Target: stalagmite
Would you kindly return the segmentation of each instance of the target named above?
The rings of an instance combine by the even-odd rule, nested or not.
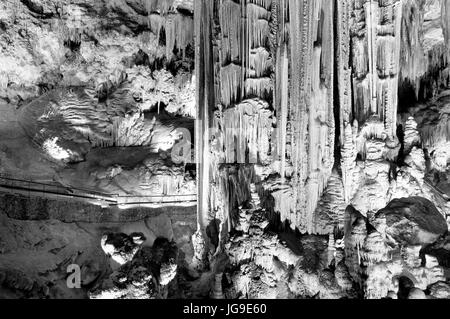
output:
[[[317,203],[326,187],[334,164],[335,120],[333,115],[334,83],[334,43],[332,39],[333,29],[334,5],[326,0],[315,3],[307,1],[236,1],[224,0],[218,2],[217,33],[212,33],[209,42],[218,48],[213,50],[214,72],[216,79],[214,89],[219,107],[215,111],[217,120],[214,125],[220,130],[215,136],[218,148],[213,153],[213,164],[224,160],[228,163],[270,164],[270,158],[276,158],[278,172],[293,188],[291,193],[294,197],[293,212],[275,209],[284,220],[287,215],[291,226],[305,232],[313,230],[314,213]],[[267,102],[266,106],[255,108],[256,97]],[[282,210],[285,204],[274,203]]]
[[[230,62],[242,60],[240,46],[242,33],[240,25],[241,14],[240,11],[240,5],[234,1],[226,0],[220,0],[219,11],[220,23],[222,27],[222,55],[221,60],[225,62]]]
[[[404,132],[404,151],[405,153],[409,153],[414,146],[419,146],[421,140],[419,132],[417,129],[417,123],[414,119],[413,117],[409,117],[407,121],[406,122]]]

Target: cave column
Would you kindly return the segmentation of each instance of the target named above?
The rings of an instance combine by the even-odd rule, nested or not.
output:
[[[195,125],[195,140],[197,172],[197,217],[198,229],[193,239],[195,254],[194,258],[198,268],[202,268],[207,261],[208,245],[208,238],[205,231],[209,221],[209,204],[210,184],[209,129],[211,126],[211,115],[214,104],[214,78],[212,46],[212,25],[213,1],[207,0],[195,0],[194,7],[195,39],[195,61],[196,91],[197,111]]]

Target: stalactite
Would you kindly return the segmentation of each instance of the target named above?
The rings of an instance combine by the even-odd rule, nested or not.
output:
[[[185,51],[187,46],[193,43],[194,37],[194,26],[192,17],[187,16],[177,13],[179,14],[169,14],[165,15],[155,14],[149,14],[149,27],[156,35],[159,41],[161,30],[165,30],[166,54],[166,58],[171,61],[174,49],[181,50],[183,59],[185,56]]]
[[[271,96],[273,87],[272,79],[268,77],[262,77],[260,78],[249,78],[245,80],[245,90],[246,96],[256,96],[264,98]]]
[[[268,109],[268,103],[261,100],[247,100],[242,102],[234,108],[227,109],[223,114],[223,142],[225,153],[225,159],[227,163],[250,163],[254,164],[260,161],[264,163],[269,159],[269,149],[271,133],[272,114]],[[248,152],[248,159],[245,157]]]
[[[152,13],[150,12],[156,11],[160,13],[162,15],[166,15],[173,7],[175,0],[144,0],[146,6],[147,12]]]
[[[420,82],[420,78],[426,71],[426,56],[423,51],[422,45],[423,41],[423,33],[421,30],[424,20],[423,3],[415,1],[404,1],[403,10],[402,14],[403,18],[401,30],[403,42],[401,46],[401,58],[400,77],[401,83],[406,83],[410,82],[414,89],[415,97],[417,99],[419,98]],[[414,20],[414,24],[410,22]]]
[[[179,14],[174,16],[173,20],[166,20],[166,47],[172,51],[166,53],[166,56],[170,56],[171,53],[175,47],[181,50],[184,58],[186,48],[193,40],[193,25],[192,18]]]
[[[247,15],[248,34],[247,37],[249,39],[249,43],[248,53],[252,49],[264,46],[268,38],[269,32],[269,23],[268,18],[270,13],[266,9],[248,2],[246,9]]]
[[[252,197],[250,185],[253,183],[254,179],[252,168],[249,166],[236,166],[228,165],[221,168],[214,177],[214,187],[210,199],[210,205],[211,209],[214,214],[213,218],[220,219],[221,223],[226,225],[225,231],[227,232],[231,230],[239,224],[239,215],[234,215],[232,214],[238,212],[238,207],[249,201]],[[224,234],[219,235],[224,237]]]
[[[220,24],[222,31],[222,41],[221,45],[222,59],[224,61],[238,61],[242,60],[240,49],[241,38],[242,34],[241,29],[241,18],[240,5],[234,1],[228,0],[221,0],[219,4],[219,10]]]
[[[366,160],[366,142],[373,139],[382,141],[386,141],[387,134],[386,132],[384,123],[380,121],[379,117],[375,116],[370,118],[363,126],[359,128],[358,137],[356,143],[356,147],[357,153],[361,155],[362,159]]]
[[[218,104],[211,124],[216,131],[214,135],[214,145],[210,153],[211,188],[209,205],[211,217],[220,220],[221,246],[229,231],[236,227],[236,207],[250,199],[249,185],[253,182],[250,173],[254,164],[263,165],[270,165],[270,157],[273,111],[269,101],[273,91],[273,60],[269,45],[269,41],[272,1],[248,0],[236,1],[220,0],[215,3],[217,9],[212,40],[214,47],[212,54],[215,76],[215,91]]]
[[[336,1],[337,21],[337,42],[336,53],[337,73],[336,75],[338,79],[337,83],[339,95],[339,112],[341,139],[341,145],[345,145],[344,136],[344,131],[346,126],[351,122],[352,110],[351,91],[352,93],[351,84],[350,55],[350,29],[349,25],[350,21],[349,2],[348,0]],[[343,166],[343,179],[348,178],[345,168]],[[345,188],[347,185],[344,181],[344,194],[348,193]],[[345,194],[346,201],[348,202],[348,196]]]
[[[334,6],[331,2],[289,1],[289,12],[290,74],[290,99],[289,116],[293,131],[291,136],[293,175],[294,194],[296,198],[297,214],[295,218],[295,225],[302,232],[313,232],[314,212],[318,201],[327,185],[334,159],[334,131],[333,102],[334,92],[333,85],[334,55],[334,46],[333,41],[324,41],[331,38],[333,31]]]
[[[392,24],[393,39],[389,40],[388,35],[382,36],[389,49],[390,53],[386,53],[385,58],[387,61],[387,69],[389,72],[388,86],[387,93],[390,98],[384,109],[384,115],[386,130],[390,138],[395,137],[396,136],[397,122],[398,96],[398,82],[400,67],[401,28],[402,14],[402,1],[398,1],[393,3],[393,10],[390,17],[391,21],[388,19],[386,20]],[[377,59],[379,62],[378,68],[379,70],[382,59]],[[379,76],[384,74],[379,72]],[[378,107],[383,108],[382,104]],[[381,48],[384,46],[379,44]]]
[[[378,16],[378,2],[370,0],[365,3],[365,15],[366,27],[367,47],[369,62],[369,67],[368,71],[367,78],[369,82],[369,94],[370,110],[371,114],[376,114],[377,112],[376,90],[377,86],[378,76],[376,72],[377,66],[377,58],[376,51],[377,37],[376,28],[378,24],[379,17]]]
[[[403,1],[396,0],[388,2],[368,1],[363,5],[359,2],[353,2],[354,15],[351,20],[351,37],[353,41],[352,50],[354,73],[353,80],[356,117],[361,125],[373,115],[377,115],[385,125],[388,136],[391,140],[395,137],[397,114],[398,77],[400,72],[400,48],[403,6]]]
[[[278,214],[281,221],[291,221],[290,225],[292,229],[296,229],[296,205],[295,198],[293,192],[292,187],[286,185],[281,185],[278,183],[266,186],[265,189],[266,193],[265,196],[273,198],[273,206],[270,206],[274,213]]]
[[[241,85],[242,81],[241,77],[242,75],[241,71],[241,67],[232,63],[220,69],[221,96],[222,102],[224,106],[229,106],[233,103],[237,101],[240,95],[241,89],[242,91]]]
[[[292,178],[293,189],[289,193],[296,198],[287,208],[284,193],[274,190],[275,210],[290,221],[292,226],[304,232],[313,232],[314,213],[318,202],[327,185],[334,159],[335,126],[333,112],[334,45],[332,40],[333,30],[334,5],[330,2],[288,1],[281,0],[264,2],[247,0],[238,2],[224,0],[217,2],[218,16],[216,31],[217,43],[213,52],[218,81],[215,80],[220,106],[216,112],[218,121],[213,124],[219,131],[215,138],[217,148],[213,153],[213,164],[223,157],[226,163],[256,163],[266,165],[270,163],[269,154],[277,154],[280,164],[277,169],[283,178]],[[229,201],[232,188],[224,187],[224,201],[214,195],[210,205]],[[273,101],[273,106],[268,103],[263,107],[255,107],[257,99]],[[224,217],[231,208],[227,203],[219,215]],[[276,136],[271,134],[271,129],[275,122],[279,130]],[[276,109],[276,122],[273,117],[271,109]],[[216,177],[210,177],[216,184],[220,179]],[[214,169],[222,170],[215,163]]]
[[[252,50],[251,49],[250,56],[248,76],[256,78],[263,77],[267,73],[269,68],[271,67],[272,63],[269,52],[263,48],[260,48]]]
[[[202,80],[198,82],[200,111],[197,118],[207,121],[195,132],[204,134],[207,128],[214,128],[213,136],[198,139],[201,150],[198,155],[209,159],[199,167],[199,219],[204,227],[212,219],[219,220],[220,248],[228,232],[234,229],[250,234],[247,223],[255,194],[256,174],[263,207],[272,215],[275,228],[280,219],[301,232],[329,235],[328,262],[332,262],[336,246],[334,236],[344,230],[345,262],[353,279],[359,283],[365,265],[373,266],[385,258],[384,237],[374,232],[368,223],[385,199],[378,193],[390,191],[388,158],[392,162],[399,145],[396,139],[398,102],[398,83],[402,81],[402,25],[405,0],[316,0],[218,0],[209,5],[203,0],[197,0],[208,13],[207,20],[200,22],[205,28],[196,28],[198,70]],[[450,132],[447,122],[433,132],[421,127],[425,143],[432,143]],[[418,126],[409,121],[408,149],[420,143],[416,135]],[[434,48],[428,60],[437,65],[442,62],[443,46]],[[352,211],[344,215],[344,209],[350,202],[362,212]],[[276,155],[276,160],[269,159],[272,154]],[[272,134],[272,128],[276,128],[277,134]],[[167,42],[171,48],[173,40]]]
[[[215,275],[214,279],[213,298],[214,299],[224,299],[224,297],[222,287],[222,281],[223,273],[220,273]]]

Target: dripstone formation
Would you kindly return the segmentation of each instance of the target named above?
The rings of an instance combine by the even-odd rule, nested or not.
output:
[[[450,0],[99,0],[6,0],[0,6],[0,298],[304,298],[429,299],[450,297],[450,252],[448,227],[450,212]],[[78,289],[67,285],[67,269],[80,269]]]

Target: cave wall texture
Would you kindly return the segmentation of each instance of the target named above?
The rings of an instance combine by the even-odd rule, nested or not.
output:
[[[450,252],[448,228],[450,217],[450,0],[7,0],[0,2],[0,226],[0,296],[7,298],[28,297],[51,298],[366,298],[450,298]],[[71,264],[81,264],[83,282],[81,291],[66,287],[66,267]]]

